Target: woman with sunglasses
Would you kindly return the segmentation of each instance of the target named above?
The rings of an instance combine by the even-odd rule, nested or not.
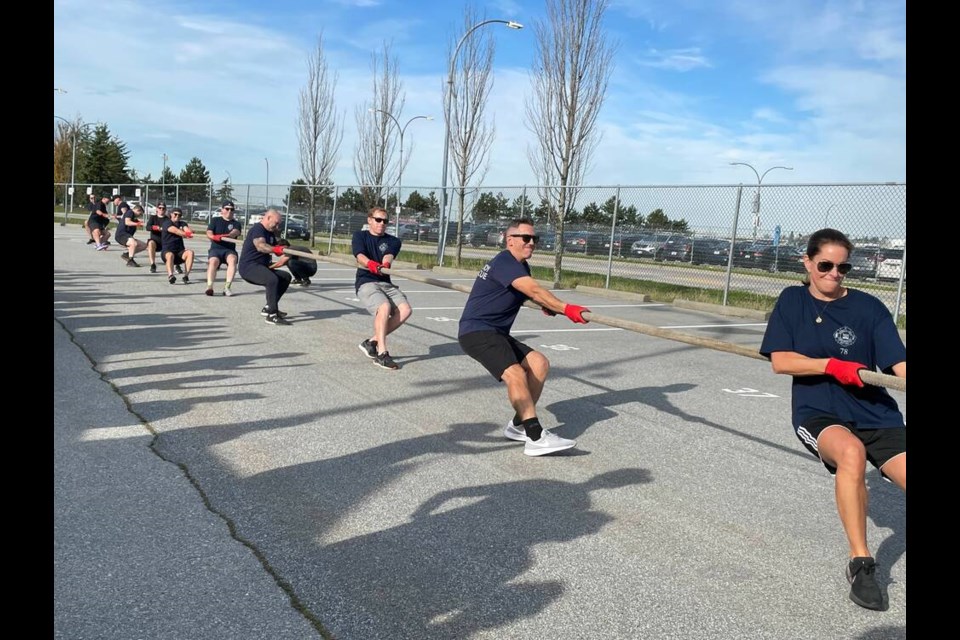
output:
[[[802,444],[821,461],[835,479],[835,495],[839,516],[850,546],[846,577],[851,586],[849,598],[864,608],[884,610],[883,594],[875,578],[876,565],[866,542],[866,521],[868,500],[865,473],[867,460],[880,471],[882,477],[906,491],[906,422],[896,402],[882,386],[865,386],[859,375],[860,369],[877,370],[906,379],[906,351],[889,310],[880,300],[870,294],[843,286],[843,279],[852,267],[848,261],[853,245],[841,231],[827,228],[811,234],[804,259],[807,274],[802,285],[785,288],[774,307],[759,352],[770,359],[774,372],[792,375],[792,425]]]

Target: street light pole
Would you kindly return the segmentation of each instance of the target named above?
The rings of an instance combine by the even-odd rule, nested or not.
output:
[[[69,121],[62,117],[54,115],[54,117],[66,123],[72,129],[71,136],[72,157],[71,162],[71,169],[70,188],[69,199],[70,201],[69,210],[71,214],[73,211],[75,188],[76,144],[77,130],[91,126],[95,126],[100,123],[89,123],[78,126],[74,126]],[[66,197],[64,204],[66,210]],[[64,219],[66,222],[66,213]]]
[[[466,31],[459,41],[450,60],[447,82],[447,89],[444,101],[444,117],[445,125],[442,174],[441,181],[441,207],[438,234],[438,248],[437,257],[439,266],[443,265],[444,248],[446,241],[447,221],[447,205],[448,201],[446,185],[447,185],[450,139],[450,103],[453,86],[456,61],[460,48],[468,37],[479,28],[489,24],[499,23],[516,30],[522,29],[523,25],[518,22],[498,19],[489,19],[476,24]]]
[[[269,161],[266,157],[264,158],[266,165],[266,186],[265,203],[265,207],[270,207],[269,198]]]
[[[835,204],[831,204],[827,209],[825,215],[824,228],[829,228],[828,222],[830,211],[837,205]]]
[[[370,113],[379,112],[389,117],[396,126],[399,131],[399,154],[397,200],[396,211],[396,218],[395,223],[398,236],[399,236],[399,220],[402,208],[401,202],[403,163],[403,156],[404,136],[406,128],[414,121],[420,119],[433,121],[433,116],[421,115],[410,118],[401,128],[398,120],[390,113],[384,110],[369,108]]]
[[[762,181],[766,174],[775,169],[793,170],[793,167],[777,166],[769,168],[760,175],[757,171],[751,164],[743,162],[730,162],[730,165],[741,165],[750,168],[756,175],[758,182],[758,186],[753,205],[754,219],[754,223],[753,238],[756,239],[758,228],[760,224],[760,188]]]
[[[165,187],[165,177],[168,158],[167,154],[163,152],[162,157],[163,163],[163,167],[161,177],[162,188],[161,189],[161,196],[160,200],[166,202]]]

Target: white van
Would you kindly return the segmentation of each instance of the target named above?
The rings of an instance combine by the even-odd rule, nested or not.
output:
[[[903,274],[903,249],[880,249],[878,257],[878,261],[876,271],[876,277],[878,281],[900,281],[902,273],[905,281],[905,274]]]

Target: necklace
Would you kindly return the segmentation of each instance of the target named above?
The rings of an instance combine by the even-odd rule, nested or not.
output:
[[[821,308],[817,312],[817,316],[815,322],[818,324],[822,323],[822,317],[828,305],[834,301],[843,297],[846,295],[846,291],[843,291],[840,296],[836,298],[827,300]],[[816,302],[818,299],[814,296],[814,305],[816,309]]]

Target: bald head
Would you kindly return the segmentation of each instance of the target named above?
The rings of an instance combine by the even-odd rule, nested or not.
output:
[[[261,222],[265,228],[270,231],[274,231],[279,225],[281,218],[280,213],[275,209],[270,208],[264,213]]]

